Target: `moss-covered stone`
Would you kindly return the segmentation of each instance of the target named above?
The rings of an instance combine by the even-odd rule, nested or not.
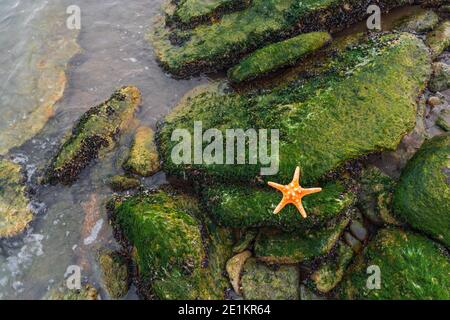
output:
[[[165,21],[159,21],[151,35],[156,57],[165,69],[179,76],[189,76],[196,72],[216,70],[231,66],[243,56],[278,39],[285,39],[292,35],[312,31],[336,29],[348,25],[366,17],[366,10],[371,1],[347,0],[310,0],[306,1],[284,0],[253,0],[250,5],[243,10],[224,15],[220,20],[208,25],[201,25],[191,30],[188,38],[182,43],[171,43],[172,28],[165,28]],[[410,2],[409,0],[390,0],[378,2],[384,12]],[[201,1],[192,1],[199,4]]]
[[[449,292],[450,282],[448,275],[450,271],[449,258],[439,246],[426,238],[416,234],[395,229],[381,229],[375,238],[349,268],[347,274],[339,287],[339,297],[345,299],[379,299],[383,300],[436,299],[448,300],[450,296]],[[381,289],[368,289],[366,284],[368,280],[367,268],[374,265],[379,266],[381,273]]]
[[[25,179],[21,171],[21,166],[5,159],[0,159],[0,238],[16,236],[24,230],[32,220],[33,216],[28,206],[29,202],[26,193]]]
[[[299,271],[297,266],[289,266],[285,265],[274,267],[270,267],[264,264],[256,262],[256,259],[250,258],[245,263],[241,281],[242,285],[242,290],[244,299],[249,300],[299,300]]]
[[[432,52],[432,57],[435,58],[438,56],[446,49],[450,46],[450,20],[446,20],[438,25],[434,31],[430,32],[427,36],[426,43],[430,48]]]
[[[116,175],[116,176],[112,177],[109,183],[113,191],[120,192],[134,189],[139,188],[141,184],[139,180],[139,179],[133,177]]]
[[[47,173],[47,180],[52,183],[60,182],[64,184],[69,184],[75,181],[80,172],[94,159],[99,156],[100,151],[110,150],[114,145],[118,134],[125,129],[127,125],[134,115],[134,113],[140,103],[141,97],[139,90],[130,86],[119,89],[112,95],[110,99],[97,106],[92,108],[83,115],[74,128],[70,137],[63,144],[54,158]]]
[[[102,278],[109,295],[114,299],[118,299],[123,297],[127,294],[129,287],[129,281],[128,266],[126,258],[120,254],[116,252],[106,250],[101,252],[99,256],[99,262],[102,274]]]
[[[74,290],[67,289],[67,287],[62,286],[58,288],[54,289],[48,293],[45,299],[48,300],[99,300],[99,294],[96,288],[89,284],[84,286],[80,290],[72,289]]]
[[[433,75],[430,81],[429,88],[431,91],[435,92],[447,90],[450,86],[450,67],[448,64],[441,62],[437,62],[433,64]]]
[[[258,234],[258,230],[256,229],[248,229],[250,230],[246,230],[244,234],[240,237],[239,241],[233,246],[233,253],[239,253],[250,248],[251,245],[255,239]]]
[[[346,269],[350,262],[353,257],[353,250],[349,246],[342,242],[339,242],[336,251],[335,255],[318,268],[310,277],[316,289],[322,293],[327,293],[334,289],[338,283],[342,280]]]
[[[331,41],[331,36],[325,32],[311,32],[313,33],[302,34],[293,38],[284,41],[269,45],[252,53],[241,61],[235,66],[228,71],[228,76],[233,82],[238,83],[254,79],[260,77],[287,66],[293,65],[303,57],[312,53]]]
[[[348,225],[350,219],[344,218],[343,220],[335,224],[325,227],[318,231],[313,231],[302,233],[283,233],[275,231],[265,231],[260,233],[255,244],[255,256],[262,261],[273,264],[286,264],[312,261],[315,258],[326,255],[332,250],[346,226]]]
[[[436,126],[437,125],[443,130],[447,132],[450,132],[450,109],[445,109],[441,111],[436,122]]]
[[[403,18],[395,27],[397,30],[409,32],[425,32],[433,30],[439,22],[439,16],[432,10],[422,10],[408,17]]]
[[[440,240],[450,247],[450,185],[449,176],[450,160],[449,156],[450,152],[450,135],[442,135],[434,138],[426,142],[411,160],[404,169],[394,195],[394,206],[395,214],[415,228],[424,232]]]
[[[247,164],[176,164],[172,162],[171,151],[180,141],[171,141],[173,130],[185,128],[193,133],[194,121],[202,121],[203,129],[218,128],[226,136],[225,129],[242,128],[264,129],[277,128],[280,133],[279,171],[277,176],[262,177],[266,180],[290,181],[295,166],[301,166],[303,184],[312,184],[329,172],[335,170],[347,161],[374,152],[395,149],[404,135],[414,128],[416,121],[416,98],[424,88],[431,72],[429,54],[421,40],[410,34],[376,36],[361,44],[350,47],[326,62],[321,75],[310,79],[301,79],[259,94],[249,94],[204,92],[187,100],[183,107],[178,108],[167,119],[159,134],[160,149],[164,162],[164,169],[170,173],[182,177],[190,176],[194,179],[205,176],[226,181],[251,181],[260,174],[261,164],[249,164],[247,155]]]
[[[396,225],[399,223],[391,213],[391,209],[392,197],[395,185],[395,181],[375,167],[371,166],[363,170],[363,171],[360,177],[360,189],[358,193],[358,199],[357,204],[363,214],[372,222],[379,225],[388,224],[392,224]]]
[[[227,240],[223,230],[210,223],[204,224],[206,240],[201,232],[203,226],[198,219],[200,213],[194,199],[181,195],[174,195],[161,190],[154,193],[137,195],[122,202],[116,202],[113,211],[113,218],[126,238],[135,247],[133,258],[138,266],[140,281],[144,287],[150,290],[144,294],[162,299],[221,299],[228,284],[225,278],[220,273],[224,271],[226,261],[231,255],[231,248],[232,242]]]
[[[323,225],[328,221],[338,216],[346,210],[353,202],[353,194],[345,192],[344,186],[339,183],[331,183],[322,186],[323,191],[304,198],[303,203],[305,209],[309,215],[308,219],[302,218],[296,207],[290,204],[284,208],[282,213],[277,215],[273,213],[274,209],[281,199],[281,195],[274,190],[266,189],[259,189],[246,187],[218,185],[205,189],[203,195],[205,204],[215,221],[226,227],[238,228],[257,227],[276,227],[287,231],[300,230],[304,230]]]
[[[125,162],[123,166],[124,170],[145,177],[151,176],[160,169],[160,164],[158,152],[154,140],[154,133],[152,129],[147,127],[141,127],[137,129],[128,159]]]

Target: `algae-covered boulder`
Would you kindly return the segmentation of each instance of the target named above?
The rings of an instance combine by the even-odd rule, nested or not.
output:
[[[312,227],[324,225],[328,221],[338,216],[346,210],[352,203],[354,198],[352,193],[346,192],[344,186],[339,183],[329,183],[321,187],[323,191],[319,193],[313,194],[303,199],[303,205],[309,216],[308,219],[303,219],[295,206],[289,205],[284,208],[281,214],[276,215],[273,212],[282,197],[276,191],[267,189],[261,189],[238,186],[215,185],[204,190],[203,197],[206,206],[211,214],[213,219],[225,227],[237,228],[256,227],[276,227],[287,231],[300,230],[306,230]]]
[[[129,86],[118,90],[106,101],[92,108],[84,114],[75,126],[70,137],[65,141],[52,161],[47,174],[48,181],[53,183],[60,182],[64,184],[69,184],[76,180],[79,174],[91,161],[97,157],[102,150],[108,150],[112,148],[119,133],[124,130],[134,115],[135,111],[140,104],[141,96],[137,88]]]
[[[262,263],[258,263],[255,258],[250,258],[245,263],[241,281],[243,296],[246,300],[299,300],[299,271],[297,266],[290,266],[286,265],[278,266],[268,266]]]
[[[381,225],[384,224],[398,224],[398,222],[392,214],[391,209],[392,197],[395,185],[395,181],[375,167],[368,167],[363,170],[360,177],[360,187],[357,204],[363,214],[373,223]]]
[[[127,261],[125,257],[119,253],[107,250],[105,250],[99,254],[99,262],[102,274],[102,279],[105,285],[107,291],[110,296],[114,299],[118,299],[123,297],[128,293],[130,279],[129,278]]]
[[[396,25],[396,29],[402,31],[413,32],[424,32],[433,30],[439,22],[439,16],[432,10],[422,10],[412,15],[405,17]]]
[[[133,257],[138,267],[140,281],[148,291],[143,293],[149,297],[156,297],[160,299],[221,299],[228,284],[221,274],[225,267],[226,261],[231,253],[231,242],[229,249],[225,248],[228,244],[218,228],[214,229],[213,224],[205,224],[206,232],[211,240],[205,243],[201,233],[202,225],[198,219],[199,211],[194,199],[181,195],[174,195],[164,191],[160,190],[149,194],[143,193],[122,201],[116,200],[114,204],[112,215],[113,219],[125,237],[134,247]]]
[[[430,48],[432,52],[432,57],[435,58],[438,56],[446,49],[450,46],[450,20],[446,20],[437,26],[435,30],[431,32],[427,35],[426,43]]]
[[[443,91],[449,88],[450,88],[450,67],[448,64],[441,62],[437,62],[433,64],[433,77],[431,78],[429,86],[430,90],[434,92]]]
[[[395,214],[400,218],[404,220],[416,229],[425,232],[449,246],[450,246],[450,181],[449,177],[450,163],[450,135],[438,136],[424,143],[422,147],[410,161],[404,169],[394,195],[394,204]]]
[[[397,229],[381,229],[376,237],[369,244],[362,253],[348,269],[347,274],[339,287],[339,297],[345,299],[359,299],[404,300],[415,299],[419,300],[432,299],[441,299],[446,300],[450,299],[449,287],[450,283],[449,273],[450,269],[449,257],[437,244],[422,236]],[[372,285],[377,283],[368,278],[372,275],[376,277],[372,268],[368,275],[367,270],[369,266],[378,266],[380,273],[380,289],[368,289],[372,286],[366,286],[369,280]]]
[[[24,178],[21,171],[21,166],[5,159],[0,159],[0,238],[16,236],[24,230],[31,221],[33,217],[28,205],[30,204],[26,194],[26,187],[24,183]]]
[[[113,191],[115,191],[120,192],[138,188],[141,184],[139,180],[139,179],[133,177],[116,175],[111,178],[109,184]]]
[[[194,27],[183,36],[181,41],[172,41],[174,34],[179,33],[180,29],[166,28],[166,23],[161,19],[156,25],[151,35],[156,56],[158,60],[165,69],[178,76],[188,76],[198,72],[216,70],[228,67],[239,60],[242,56],[279,39],[285,39],[292,35],[312,31],[337,29],[348,25],[366,17],[367,1],[351,0],[310,0],[306,1],[286,0],[252,0],[249,6],[242,6],[242,10],[223,15],[211,23]],[[180,2],[179,11],[187,3],[203,9],[196,9],[199,13],[211,11],[205,3],[224,3],[220,0],[192,0]],[[381,0],[379,4],[384,12],[396,7],[408,3],[408,0],[393,0],[385,1]],[[193,14],[186,14],[188,22]]]
[[[69,289],[63,285],[59,287],[52,290],[46,295],[45,300],[62,300],[66,301],[66,300],[70,301],[83,300],[99,300],[100,296],[96,288],[89,284],[82,286],[80,290],[74,289]]]
[[[436,122],[436,125],[440,127],[443,130],[447,132],[450,132],[450,109],[445,109],[441,111]]]
[[[159,158],[156,146],[154,140],[154,133],[152,129],[147,127],[141,127],[137,129],[132,146],[130,151],[130,155],[123,165],[124,170],[145,177],[150,176],[158,171],[160,166]]]
[[[330,259],[324,262],[318,269],[314,271],[310,278],[315,288],[322,293],[327,293],[334,289],[338,283],[342,280],[346,269],[354,255],[351,247],[342,242],[339,242],[334,256]]]
[[[303,233],[283,233],[275,231],[264,231],[259,234],[255,244],[255,256],[260,260],[272,264],[287,264],[312,261],[315,258],[326,255],[332,250],[346,226],[350,223],[348,218],[345,218],[341,221],[332,224],[317,231],[311,231]]]
[[[314,32],[312,33],[302,34],[293,38],[267,46],[252,53],[228,71],[228,76],[233,82],[237,83],[254,79],[263,76],[283,67],[289,66],[294,64],[301,58],[321,48],[331,40],[331,36],[326,32]]]
[[[244,129],[267,130],[269,149],[272,142],[272,129],[279,130],[279,154],[270,154],[279,165],[278,174],[262,177],[266,180],[274,181],[289,180],[295,167],[301,166],[303,184],[310,184],[349,161],[371,153],[386,150],[395,150],[404,135],[414,128],[416,121],[416,99],[425,86],[431,72],[429,52],[421,40],[410,34],[390,34],[372,37],[359,45],[349,46],[327,62],[321,75],[308,79],[300,79],[279,87],[256,94],[204,92],[189,99],[169,116],[159,132],[160,151],[164,161],[164,169],[171,174],[194,179],[205,176],[226,181],[251,181],[261,174],[261,169],[269,166],[261,164],[261,153],[258,164],[250,163],[249,150],[245,155],[245,164],[240,164],[235,154],[234,165],[227,165],[229,159],[209,163],[173,162],[172,151],[181,143],[179,139],[171,139],[175,129],[186,129],[193,135],[195,122],[201,122],[203,130],[215,128],[221,131],[222,136],[226,137],[227,129]],[[223,151],[227,147],[224,140]]]

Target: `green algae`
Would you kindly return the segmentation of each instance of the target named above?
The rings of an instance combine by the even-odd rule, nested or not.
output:
[[[129,286],[129,278],[127,261],[125,257],[118,253],[107,250],[104,251],[99,254],[99,262],[102,274],[102,279],[104,283],[108,293],[113,299],[118,299],[123,297],[127,294]]]
[[[123,165],[124,170],[145,177],[150,176],[158,171],[160,167],[159,157],[154,140],[154,133],[152,129],[147,127],[141,127],[137,129],[131,149],[130,154],[128,158]]]
[[[446,20],[438,25],[435,30],[427,34],[426,43],[430,48],[432,52],[432,57],[435,58],[438,56],[446,49],[450,46],[450,20]]]
[[[99,156],[99,152],[111,149],[114,145],[118,134],[127,127],[141,101],[141,96],[139,90],[135,87],[128,86],[118,90],[112,95],[110,99],[92,108],[84,114],[74,128],[70,137],[63,144],[54,158],[48,170],[47,176],[49,183],[60,182],[64,184],[69,184],[76,180],[79,173],[95,158]]]
[[[436,125],[440,127],[443,130],[447,132],[450,132],[450,111],[449,109],[445,109],[440,112],[440,113],[437,120],[436,121]]]
[[[285,233],[270,231],[264,231],[259,234],[255,244],[255,256],[260,260],[272,264],[289,264],[302,262],[303,263],[309,262],[316,258],[326,255],[331,251],[349,222],[349,218],[345,218],[341,221],[316,231],[308,231],[304,233]]]
[[[113,211],[113,218],[120,228],[125,237],[134,247],[133,257],[138,266],[140,280],[148,290],[145,294],[162,299],[222,299],[227,285],[221,273],[224,269],[226,260],[231,256],[231,246],[232,242],[227,239],[228,234],[223,230],[206,221],[203,226],[207,231],[206,241],[201,233],[202,223],[196,218],[201,215],[194,199],[181,195],[173,195],[160,190],[150,194],[141,194],[127,199],[122,202],[116,202]]]
[[[401,219],[405,221],[416,229],[422,231],[443,242],[446,246],[450,246],[450,188],[448,174],[450,163],[449,155],[450,153],[450,135],[438,136],[424,143],[422,147],[410,161],[404,169],[394,195],[394,212]]]
[[[233,82],[237,83],[254,79],[267,74],[281,68],[295,64],[301,58],[319,49],[332,40],[331,37],[327,32],[314,32],[312,33],[302,34],[293,38],[267,46],[252,53],[228,71],[228,76]]]
[[[195,121],[202,121],[203,128],[216,128],[222,131],[232,128],[280,129],[279,173],[269,179],[289,180],[296,165],[301,167],[303,183],[312,184],[329,172],[335,170],[348,161],[375,152],[395,149],[403,136],[414,128],[416,121],[416,98],[423,89],[431,72],[429,55],[421,40],[410,34],[392,34],[372,38],[362,44],[347,48],[326,62],[321,75],[311,79],[294,81],[286,85],[258,94],[249,94],[204,92],[187,100],[182,108],[178,108],[167,119],[159,133],[160,151],[164,161],[164,168],[168,173],[182,177],[191,176],[194,180],[205,175],[227,181],[250,181],[260,174],[261,165],[218,165],[173,164],[170,153],[177,142],[171,140],[172,130],[184,128],[192,132]]]
[[[253,257],[246,261],[241,279],[243,296],[247,300],[299,300],[299,271],[297,266],[288,266],[284,265],[276,268],[272,268],[256,261]]]
[[[274,190],[243,187],[236,186],[232,187],[221,185],[216,185],[210,188],[205,189],[203,193],[203,197],[205,204],[213,219],[221,225],[233,228],[262,227],[276,227],[287,231],[300,230],[306,230],[314,227],[323,225],[328,221],[340,215],[348,207],[352,204],[354,198],[352,193],[345,192],[343,185],[336,183],[330,183],[323,186],[322,192],[310,195],[303,199],[303,204],[305,209],[309,216],[307,219],[302,218],[295,206],[289,205],[284,208],[281,214],[275,215],[273,211],[281,199],[281,194]]]
[[[99,300],[99,294],[96,288],[89,284],[83,286],[80,290],[73,289],[73,290],[69,289],[63,285],[61,287],[53,289],[46,295],[45,300],[71,301],[75,301],[79,300],[83,301],[92,300]]]
[[[419,299],[417,300],[436,299],[448,300],[450,296],[448,289],[450,285],[450,280],[448,276],[450,269],[448,257],[439,246],[426,238],[416,234],[392,228],[381,229],[376,237],[369,244],[363,252],[347,270],[347,274],[338,289],[338,297],[345,299],[405,300]],[[369,289],[366,284],[368,280],[367,268],[374,265],[379,266],[381,273],[381,289]]]
[[[113,191],[115,191],[120,192],[129,190],[139,188],[141,184],[139,180],[139,179],[133,177],[116,175],[112,177],[109,183]]]
[[[25,229],[31,221],[33,217],[32,213],[28,207],[29,203],[26,193],[26,187],[24,183],[24,177],[21,171],[21,166],[5,159],[0,159],[0,238],[16,236],[25,230]]]

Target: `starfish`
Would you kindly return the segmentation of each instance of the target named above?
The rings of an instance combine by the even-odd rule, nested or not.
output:
[[[315,193],[321,192],[323,190],[320,188],[312,188],[306,189],[302,188],[299,184],[300,171],[300,167],[297,167],[295,171],[293,179],[291,183],[287,185],[282,185],[272,182],[267,182],[270,186],[282,192],[283,193],[283,197],[281,201],[275,209],[273,214],[277,214],[288,204],[293,204],[296,206],[303,218],[307,218],[306,212],[302,204],[302,197]]]

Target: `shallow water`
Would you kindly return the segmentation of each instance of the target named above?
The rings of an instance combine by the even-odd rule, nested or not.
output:
[[[85,0],[77,1],[81,11],[81,29],[79,33],[58,30],[67,37],[63,41],[79,44],[82,52],[74,56],[77,50],[63,44],[61,37],[55,39],[55,29],[65,28],[67,1],[33,1],[7,0],[0,3],[0,47],[9,51],[17,50],[17,55],[1,55],[0,65],[7,66],[6,72],[0,72],[1,88],[0,150],[5,150],[33,138],[18,148],[13,148],[7,156],[20,163],[27,169],[29,181],[35,192],[33,206],[37,216],[31,227],[24,236],[12,240],[0,242],[0,299],[40,299],[46,294],[47,290],[61,283],[68,266],[75,264],[81,266],[83,279],[97,286],[101,286],[96,256],[99,248],[103,246],[115,247],[115,242],[106,216],[105,205],[112,193],[105,183],[109,176],[120,172],[116,159],[124,151],[122,147],[109,154],[100,162],[84,171],[77,183],[70,187],[37,187],[36,177],[54,152],[60,140],[82,113],[90,107],[107,99],[116,88],[126,85],[136,85],[142,90],[143,102],[134,125],[122,138],[124,147],[130,141],[133,130],[139,122],[153,127],[187,91],[206,80],[177,81],[164,74],[155,62],[150,45],[145,41],[145,35],[151,24],[152,18],[158,11],[162,1],[137,0],[124,3],[118,0],[91,1]],[[31,69],[32,63],[25,65],[29,56],[34,56],[34,42],[43,48],[38,52],[51,61],[57,55],[58,66],[66,70],[67,83],[63,98],[53,107],[55,114],[45,125],[48,117],[33,117],[33,112],[42,115],[39,105],[29,102],[39,100],[43,92],[50,95],[42,85],[43,74],[40,69]],[[147,185],[152,186],[164,180],[164,176],[160,174],[146,181]],[[26,113],[37,127],[35,132],[29,130],[30,126],[22,117]],[[59,73],[61,69],[56,67],[46,73]],[[108,298],[102,290],[102,298]],[[67,70],[64,65],[70,61]],[[64,63],[59,60],[65,56]],[[47,26],[41,28],[34,25]],[[47,102],[47,94],[43,99]]]

